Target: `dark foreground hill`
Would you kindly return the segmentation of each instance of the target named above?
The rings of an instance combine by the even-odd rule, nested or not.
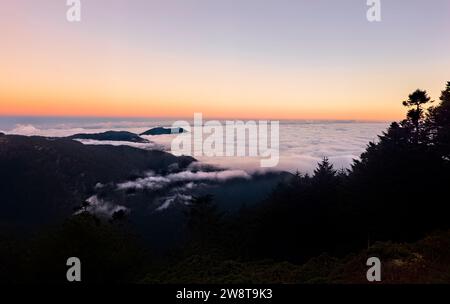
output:
[[[129,179],[146,171],[151,170],[158,172],[164,172],[171,166],[175,165],[180,168],[188,166],[194,159],[190,157],[177,157],[163,151],[147,151],[126,146],[116,146],[102,145],[90,146],[68,139],[52,139],[41,137],[33,137],[0,135],[0,220],[3,224],[8,223],[15,224],[20,223],[26,226],[50,222],[57,218],[62,220],[73,212],[73,208],[79,205],[93,191],[96,184],[101,183],[116,182]]]
[[[269,195],[272,189],[292,175],[284,172],[259,174],[246,178],[237,177],[222,182],[209,177],[195,183],[185,180],[175,180],[186,174],[190,175],[201,174],[209,176],[207,171],[220,172],[218,168],[200,169],[187,168],[195,159],[188,157],[178,157],[162,151],[150,151],[124,146],[98,145],[87,145],[65,138],[51,138],[4,135],[0,137],[0,225],[15,231],[20,227],[28,231],[32,228],[46,224],[55,224],[66,219],[83,206],[96,215],[110,217],[119,208],[126,208],[128,219],[136,231],[147,241],[158,247],[178,243],[183,234],[185,221],[186,199],[195,196],[213,194],[221,210],[226,213],[236,213],[243,205],[250,206],[258,203]],[[147,177],[151,170],[152,174],[146,186],[122,190],[118,186],[124,183],[137,183]],[[165,204],[169,204],[167,208],[159,208]]]
[[[248,260],[240,258],[223,258],[220,252],[205,252],[198,250],[192,255],[176,254],[160,259],[144,247],[138,239],[123,230],[123,226],[116,223],[103,223],[88,214],[82,214],[72,218],[56,228],[41,234],[31,239],[19,240],[0,230],[0,256],[5,263],[0,264],[0,283],[60,284],[65,283],[66,261],[68,256],[78,256],[83,262],[83,284],[128,283],[177,284],[234,284],[238,283],[255,284],[315,284],[319,283],[360,284],[368,284],[366,277],[367,267],[366,262],[369,257],[378,256],[381,261],[381,284],[416,283],[450,283],[450,231],[435,232],[414,243],[377,242],[366,250],[362,250],[343,257],[335,257],[325,253],[314,257],[303,263],[293,263],[288,261],[260,260]]]
[[[87,139],[103,141],[121,141],[141,143],[149,143],[149,141],[133,133],[125,131],[107,131],[107,132],[91,134],[76,134],[68,137],[68,138],[73,139]]]
[[[312,258],[304,264],[295,264],[284,261],[276,262],[269,260],[264,260],[247,262],[238,260],[229,260],[217,259],[216,256],[199,254],[189,257],[174,264],[158,273],[149,273],[142,282],[161,284],[182,284],[186,282],[197,284],[313,284],[321,283],[330,284],[369,284],[366,278],[366,273],[369,267],[365,266],[367,259],[374,256],[379,257],[381,261],[381,284],[422,284],[426,283],[443,284],[450,284],[450,231],[434,232],[415,243],[378,242],[366,250],[342,258],[338,258],[325,254]]]

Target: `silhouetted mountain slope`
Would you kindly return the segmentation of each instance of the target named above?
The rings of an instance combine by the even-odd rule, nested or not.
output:
[[[167,210],[157,211],[160,206],[171,197],[184,194],[179,192],[185,184],[180,181],[161,186],[157,189],[144,189],[129,191],[122,191],[117,188],[118,184],[146,177],[146,172],[153,171],[157,180],[166,179],[173,173],[192,170],[186,168],[195,160],[190,157],[177,157],[163,151],[150,151],[124,146],[98,145],[84,145],[76,141],[64,138],[31,137],[7,135],[0,137],[0,204],[0,223],[15,226],[19,224],[25,228],[64,220],[74,212],[74,208],[78,207],[90,197],[96,197],[103,205],[99,209],[122,205],[128,209],[128,219],[146,240],[157,246],[179,242],[183,236],[185,204],[175,202]],[[223,181],[204,179],[197,189],[192,189],[186,195],[192,196],[213,194],[222,211],[235,214],[243,205],[252,206],[266,198],[277,184],[288,178],[292,174],[281,172],[254,175],[247,179],[238,177]],[[219,169],[208,168],[214,172]]]
[[[177,134],[187,132],[182,128],[173,128],[155,127],[157,128],[153,128],[142,133],[139,135],[160,135]]]
[[[124,141],[140,143],[149,143],[149,141],[133,133],[125,131],[107,131],[107,132],[91,134],[76,134],[68,137],[68,138],[73,139],[88,139],[104,141]]]
[[[73,207],[78,206],[93,190],[97,183],[115,182],[129,179],[135,175],[139,175],[148,170],[163,172],[170,166],[175,164],[180,168],[185,167],[195,160],[190,157],[177,157],[163,151],[148,151],[125,146],[116,147],[107,145],[91,146],[67,139],[52,139],[40,137],[10,136],[0,136],[0,220],[5,223],[20,223],[26,226],[50,221],[60,217],[63,218],[71,214]]]

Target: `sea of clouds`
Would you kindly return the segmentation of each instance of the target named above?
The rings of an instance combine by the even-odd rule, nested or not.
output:
[[[350,122],[328,121],[281,121],[280,126],[280,162],[275,169],[289,171],[312,172],[320,160],[327,156],[337,169],[350,167],[351,163],[360,156],[370,141],[376,141],[378,136],[387,129],[389,122]],[[11,121],[2,123],[0,117],[0,131],[8,134],[49,136],[50,137],[61,137],[81,133],[98,133],[110,130],[122,130],[136,133],[140,133],[156,126],[171,126],[172,121],[154,120],[129,121],[125,120],[103,121],[77,121],[49,123],[48,121],[28,123],[23,119],[18,123]],[[243,170],[251,172],[260,170],[260,158],[244,157],[203,157],[195,157],[203,163],[215,165],[226,168]],[[158,149],[170,151],[171,142],[175,135],[161,135],[159,136],[142,136],[151,141],[148,143],[111,142],[88,140],[79,140],[85,144],[98,144],[129,145],[137,148],[148,149]]]

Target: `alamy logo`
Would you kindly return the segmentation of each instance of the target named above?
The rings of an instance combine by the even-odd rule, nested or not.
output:
[[[67,270],[66,277],[69,282],[80,282],[81,280],[81,262],[79,258],[75,257],[70,257],[67,261],[66,266],[70,266],[71,267]]]
[[[81,22],[81,0],[67,0],[67,6],[69,6],[66,17],[69,22]],[[370,22],[381,22],[381,0],[367,0],[367,6],[369,6],[367,13],[367,20]]]
[[[381,262],[379,258],[375,257],[372,257],[367,260],[366,264],[367,266],[371,266],[368,270],[366,274],[366,277],[369,282],[380,282],[381,280]]]
[[[203,156],[212,157],[260,157],[260,167],[274,167],[278,165],[279,161],[279,121],[231,121],[227,120],[224,124],[219,121],[209,121],[203,122],[203,118],[201,113],[194,113],[194,126],[186,121],[176,121],[172,126],[172,130],[185,130],[172,140],[171,147],[171,153],[177,156],[188,155],[195,157]]]
[[[367,20],[370,22],[381,22],[381,0],[367,0],[367,5],[370,7],[367,12]]]
[[[81,20],[81,0],[67,0],[66,4],[70,7],[69,8],[67,11],[66,15],[67,21],[72,22],[80,22]]]

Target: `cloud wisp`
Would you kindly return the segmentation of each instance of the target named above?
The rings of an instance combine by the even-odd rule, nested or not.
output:
[[[158,206],[155,210],[162,211],[167,209],[174,204],[180,204],[187,205],[192,199],[192,193],[196,190],[211,185],[223,183],[235,179],[243,179],[248,180],[252,178],[250,174],[243,170],[198,171],[186,170],[181,172],[171,173],[164,175],[159,175],[153,172],[148,172],[145,177],[140,178],[130,181],[123,182],[116,185],[116,190],[121,191],[133,190],[138,191],[146,190],[156,192],[164,190],[162,195],[160,195],[154,200]]]
[[[99,198],[98,197],[97,195],[94,195],[85,200],[88,204],[89,202],[89,206],[87,206],[85,211],[86,211],[97,216],[101,218],[111,218],[115,212],[122,211],[128,212],[127,211],[129,210],[126,207],[119,205],[113,203]],[[78,214],[82,212],[84,212],[80,210],[74,214]]]

